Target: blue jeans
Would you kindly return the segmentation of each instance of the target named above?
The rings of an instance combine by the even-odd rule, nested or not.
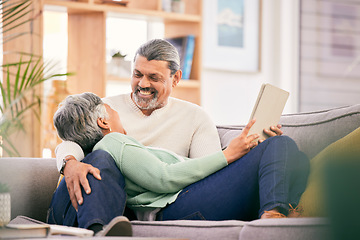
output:
[[[125,182],[124,178],[120,171],[117,167],[111,155],[106,152],[101,150],[98,150],[91,153],[84,158],[83,162],[90,164],[100,170],[101,177],[101,181],[97,180],[89,173],[87,177],[92,191],[90,194],[86,194],[82,188],[83,204],[78,206],[78,211],[75,210],[71,203],[65,181],[63,178],[52,199],[48,213],[47,223],[54,224],[86,228],[96,223],[104,225],[108,224],[114,217],[123,215],[126,203]]]
[[[262,215],[265,210],[270,210],[276,207],[280,208],[286,215],[289,208],[289,203],[295,207],[305,189],[309,172],[309,161],[305,154],[299,151],[295,142],[290,138],[286,136],[276,136],[268,139],[253,149],[247,154],[235,162],[204,179],[190,185],[181,192],[175,202],[169,205],[160,211],[157,216],[157,220],[174,220],[181,219],[204,220],[227,220],[231,219],[244,220],[251,220],[256,219]]]

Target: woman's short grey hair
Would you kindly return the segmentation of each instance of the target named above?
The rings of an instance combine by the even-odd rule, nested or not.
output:
[[[76,95],[70,95],[60,104],[58,109],[54,115],[53,122],[59,136],[62,140],[75,142],[81,146],[85,154],[91,152],[96,143],[102,139],[104,135],[97,123],[98,118],[102,118],[107,119],[108,117],[105,106],[100,97],[92,93],[83,93]]]
[[[148,61],[155,60],[166,61],[168,62],[168,66],[171,72],[171,76],[175,74],[180,68],[180,58],[177,50],[171,43],[166,40],[162,39],[153,39],[140,46],[140,47],[135,54],[134,62],[135,60],[137,55],[139,55],[145,57]]]

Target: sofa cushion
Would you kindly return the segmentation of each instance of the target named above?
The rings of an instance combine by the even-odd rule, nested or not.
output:
[[[280,121],[284,135],[287,135],[295,140],[300,150],[304,152],[310,159],[312,158],[328,145],[345,136],[360,126],[360,104],[355,105],[315,112],[291,114],[286,114],[281,116]],[[217,126],[221,142],[223,148],[227,146],[232,139],[240,134],[244,126],[242,124],[237,126]]]
[[[234,239],[238,240],[239,238],[240,232],[245,223],[246,222],[233,220],[225,221],[207,221],[185,220],[178,220],[174,221],[152,221],[148,222],[138,221],[132,221],[133,231],[133,237],[163,237],[184,238],[194,240],[214,240],[225,239],[224,237],[229,240]]]
[[[333,160],[345,162],[344,157],[348,155],[355,156],[357,157],[350,159],[358,161],[360,154],[360,128],[358,128],[346,136],[333,143],[327,147],[323,150],[310,161],[311,167],[310,173],[307,186],[305,191],[302,196],[299,203],[303,210],[302,216],[315,217],[323,217],[327,216],[325,196],[325,192],[324,191],[326,186],[323,181],[325,178],[324,173],[325,169],[330,162],[330,160],[335,161]]]
[[[35,158],[0,158],[0,167],[1,171],[0,176],[0,182],[7,184],[10,188],[11,202],[11,218],[14,218],[19,215],[23,215],[45,222],[48,208],[59,177],[59,174],[56,167],[56,163],[55,159]]]
[[[240,240],[277,240],[281,239],[302,240],[309,240],[330,239],[330,224],[328,220],[324,218],[281,218],[279,219],[265,219],[257,220],[247,223],[243,228],[240,235]]]

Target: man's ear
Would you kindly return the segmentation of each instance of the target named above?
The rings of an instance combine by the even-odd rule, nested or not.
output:
[[[177,86],[177,85],[181,79],[182,75],[182,71],[180,70],[179,70],[174,74],[172,86],[173,88]]]
[[[98,126],[103,130],[109,130],[110,128],[109,122],[105,119],[103,118],[98,118],[97,121]]]

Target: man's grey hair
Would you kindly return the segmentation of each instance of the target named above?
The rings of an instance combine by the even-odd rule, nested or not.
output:
[[[58,109],[54,115],[53,122],[59,136],[62,140],[77,142],[83,150],[85,154],[91,152],[96,143],[102,139],[104,135],[97,123],[98,118],[108,119],[108,115],[105,107],[100,97],[92,93],[84,93],[76,95],[70,95],[60,104]]]
[[[139,55],[145,57],[148,61],[155,60],[165,61],[168,62],[168,68],[169,68],[171,72],[171,76],[175,74],[180,68],[180,58],[177,50],[171,43],[166,40],[162,39],[153,39],[140,46],[135,55],[134,62],[135,60],[137,55]]]

